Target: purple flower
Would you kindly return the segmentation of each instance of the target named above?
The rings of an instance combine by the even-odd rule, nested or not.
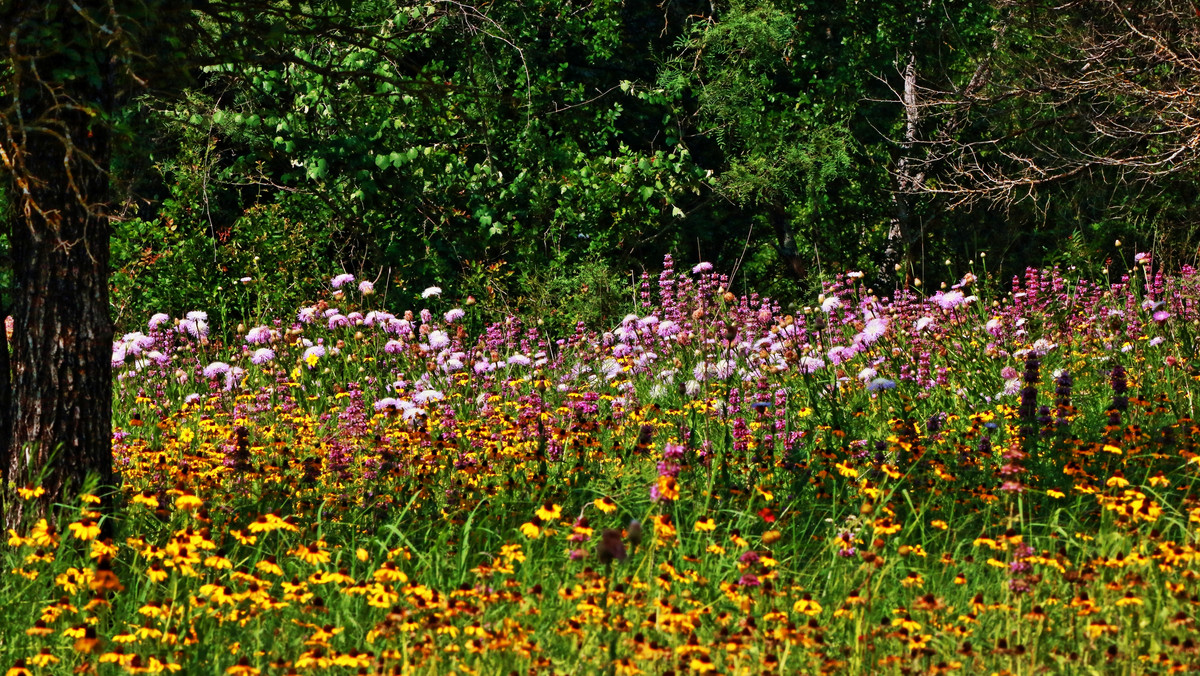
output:
[[[179,324],[180,329],[195,338],[201,339],[207,337],[209,330],[207,322],[202,319],[191,319],[190,315],[195,313],[189,313],[189,317],[180,321]]]
[[[321,345],[314,345],[307,348],[304,352],[302,357],[305,362],[309,364],[310,368],[315,365],[318,359],[325,356],[326,352],[325,348]]]
[[[372,295],[375,291],[373,282],[366,280],[359,283],[358,288],[359,292],[363,295]]]
[[[709,272],[713,270],[713,265],[708,262],[701,262],[692,267],[692,273],[697,275],[702,273]]]
[[[872,393],[884,390],[894,389],[896,385],[895,381],[886,378],[876,377],[866,387],[867,391]]]
[[[876,317],[868,321],[862,332],[856,337],[856,341],[864,345],[870,345],[876,342],[885,334],[888,327],[888,322],[885,318]]]
[[[411,408],[411,404],[404,402],[392,397],[386,397],[375,402],[373,406],[376,411],[380,412],[388,410],[401,410],[407,408]]]
[[[806,374],[814,373],[825,366],[825,362],[821,359],[808,356],[800,358],[799,366],[800,372]]]
[[[271,338],[271,331],[267,325],[253,327],[248,331],[245,339],[248,344],[264,344],[270,342]]]
[[[1156,322],[1160,323],[1164,322],[1171,316],[1170,313],[1164,310],[1159,310],[1152,315],[1152,319]]]
[[[402,353],[404,349],[404,344],[400,341],[396,340],[390,340],[385,343],[384,348],[385,353],[392,354]]]
[[[442,400],[445,398],[442,392],[435,390],[424,390],[413,395],[413,401],[419,404],[424,404],[429,402]]]
[[[170,316],[165,313],[155,313],[150,319],[147,327],[151,330],[170,320]]]
[[[230,365],[224,362],[217,361],[208,365],[203,369],[203,373],[206,378],[212,379],[230,372]]]
[[[251,362],[256,365],[262,365],[275,359],[275,352],[269,348],[260,348],[254,352],[251,358]]]
[[[965,300],[964,294],[959,290],[955,289],[948,292],[943,292],[939,291],[931,300],[944,310],[951,310],[963,304]]]
[[[428,339],[430,348],[437,350],[444,348],[450,344],[450,337],[443,331],[438,330],[430,332]]]
[[[464,317],[466,312],[460,308],[455,308],[448,311],[444,314],[444,319],[447,324],[452,323]]]
[[[353,282],[355,278],[353,274],[340,274],[332,278],[331,285],[334,289],[338,289],[345,285]]]

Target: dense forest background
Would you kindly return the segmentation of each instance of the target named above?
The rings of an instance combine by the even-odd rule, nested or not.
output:
[[[736,289],[801,303],[831,272],[860,269],[882,289],[923,279],[927,288],[970,267],[996,285],[1030,265],[1071,264],[1095,275],[1148,249],[1167,267],[1196,262],[1198,219],[1194,149],[1196,10],[1167,0],[1124,7],[1105,2],[725,0],[529,0],[483,3],[354,1],[358,37],[339,41],[278,34],[268,42],[274,58],[206,65],[179,96],[143,95],[122,105],[111,172],[124,198],[114,225],[112,299],[118,331],[141,324],[152,312],[213,311],[218,328],[287,310],[322,293],[330,276],[347,271],[374,282],[399,307],[435,283],[459,301],[472,297],[485,311],[533,313],[563,327],[625,307],[640,271],[654,272],[667,252],[686,263],[705,260],[734,273]]]

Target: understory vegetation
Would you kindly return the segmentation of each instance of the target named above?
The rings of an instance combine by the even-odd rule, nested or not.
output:
[[[218,333],[208,313],[157,314],[115,343],[114,461],[121,480],[112,514],[100,518],[92,492],[63,505],[57,522],[42,520],[9,532],[0,557],[0,662],[9,674],[550,673],[1170,673],[1198,668],[1195,635],[1200,427],[1195,421],[1200,277],[1191,267],[1166,275],[1146,253],[1129,269],[1093,279],[1066,268],[1030,269],[995,291],[984,290],[982,267],[931,294],[914,287],[874,290],[854,270],[837,276],[793,312],[764,297],[730,292],[728,277],[707,263],[643,276],[618,312],[559,331],[514,316],[485,325],[461,288],[429,288],[394,313],[371,281],[337,275],[315,303]],[[22,490],[30,500],[41,490],[35,479]]]

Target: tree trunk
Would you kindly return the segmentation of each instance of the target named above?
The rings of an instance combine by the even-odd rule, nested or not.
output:
[[[911,164],[911,157],[918,139],[918,132],[921,115],[917,100],[915,52],[909,56],[903,72],[903,103],[905,118],[905,133],[900,145],[900,155],[895,167],[896,187],[893,198],[893,216],[890,222],[884,256],[885,265],[893,269],[883,271],[888,275],[895,271],[897,280],[905,280],[912,261],[912,244],[916,241],[913,225],[911,194],[924,180],[924,173],[915,171]]]
[[[795,279],[803,279],[808,272],[809,264],[799,254],[791,228],[789,223],[785,206],[779,202],[773,202],[770,207],[770,219],[776,235],[778,252],[783,261]]]
[[[18,527],[23,520],[46,514],[52,502],[72,503],[89,475],[97,478],[101,487],[111,486],[112,331],[108,293],[110,224],[103,210],[109,197],[109,134],[106,122],[80,108],[63,106],[63,100],[90,102],[92,112],[106,112],[103,96],[83,77],[49,87],[27,87],[17,103],[24,121],[53,120],[52,134],[26,127],[22,145],[5,143],[4,150],[19,163],[12,192],[17,202],[10,233],[15,291],[13,306],[14,331],[11,343],[11,440],[0,456],[6,481],[3,508],[4,528]],[[53,54],[37,62],[41,73],[72,64],[68,58]],[[43,486],[45,493],[39,500],[23,501],[14,489],[30,484]],[[105,73],[110,65],[100,61],[95,72]]]

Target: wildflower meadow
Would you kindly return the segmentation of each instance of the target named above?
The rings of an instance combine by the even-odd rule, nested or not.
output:
[[[59,522],[43,520],[7,532],[0,548],[0,667],[9,676],[40,674],[306,674],[1061,673],[1166,674],[1200,669],[1197,639],[1200,433],[1195,410],[1200,381],[1200,272],[1166,275],[1141,254],[1130,270],[1091,280],[1064,269],[1031,270],[988,293],[973,269],[943,289],[870,289],[854,271],[835,278],[809,306],[786,311],[765,297],[731,293],[729,279],[707,263],[643,277],[626,315],[559,335],[517,317],[485,325],[455,289],[429,288],[416,308],[393,310],[371,284],[340,274],[318,303],[217,336],[205,311],[155,316],[114,344],[114,462],[120,480],[111,516],[95,510],[106,487],[94,486],[58,511]],[[43,489],[34,481],[21,491],[32,500]]]

